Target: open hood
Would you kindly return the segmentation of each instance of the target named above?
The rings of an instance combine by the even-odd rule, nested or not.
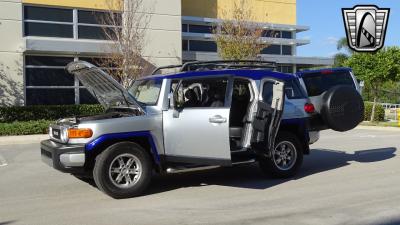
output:
[[[77,62],[72,62],[67,65],[66,68],[69,73],[73,74],[102,105],[106,110],[110,108],[121,107],[128,107],[135,108],[142,112],[144,112],[143,108],[139,105],[135,99],[128,93],[126,89],[108,74],[99,68],[87,62],[83,61],[75,61]]]

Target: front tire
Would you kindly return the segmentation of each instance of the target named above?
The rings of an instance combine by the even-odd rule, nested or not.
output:
[[[113,145],[109,147],[97,157],[93,171],[93,177],[98,188],[105,193],[110,196],[117,199],[124,198],[134,197],[142,194],[148,186],[150,182],[152,174],[152,162],[148,152],[140,146],[131,142],[121,142]]]
[[[266,175],[277,178],[288,178],[293,176],[297,173],[300,168],[302,164],[303,158],[303,148],[297,136],[292,133],[288,132],[279,132],[276,138],[275,143],[275,147],[272,152],[271,157],[265,158],[261,158],[259,161],[259,165],[261,169]]]

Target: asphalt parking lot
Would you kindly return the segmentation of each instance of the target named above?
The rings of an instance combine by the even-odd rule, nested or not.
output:
[[[264,178],[256,166],[242,166],[234,168],[225,168],[184,174],[156,177],[146,196],[122,200],[115,200],[98,191],[92,183],[80,180],[71,175],[58,172],[44,164],[40,161],[39,144],[0,145],[0,225],[11,224],[185,224],[373,224],[400,224],[400,158],[397,152],[400,148],[400,131],[357,129],[346,133],[338,133],[330,131],[322,132],[320,141],[312,146],[312,154],[306,157],[301,171],[295,178],[286,180],[276,180]]]

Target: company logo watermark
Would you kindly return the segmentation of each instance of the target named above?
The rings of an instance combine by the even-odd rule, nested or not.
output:
[[[372,52],[376,51],[380,49],[384,46],[386,31],[390,10],[389,8],[379,8],[374,5],[358,5],[352,8],[343,8],[342,11],[348,42],[349,47],[355,51],[364,52]]]

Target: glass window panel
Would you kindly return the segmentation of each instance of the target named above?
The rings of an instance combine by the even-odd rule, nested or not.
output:
[[[196,41],[192,40],[191,42],[190,40],[190,51],[196,51],[213,52],[217,52],[217,46],[215,42],[209,41]]]
[[[207,79],[191,79],[183,80],[182,84],[177,91],[176,102],[179,106],[186,108],[201,107],[211,107],[215,108],[220,107],[224,107],[225,103],[226,90],[228,81],[227,78],[209,78]]]
[[[104,24],[104,22],[107,18],[107,13],[105,12],[91,11],[87,11],[79,10],[78,13],[78,21],[79,23],[98,24]]]
[[[292,39],[292,32],[288,31],[282,31],[282,38],[288,39]]]
[[[280,53],[280,47],[282,46],[278,45],[272,45],[268,46],[269,47],[263,49],[261,52],[261,54],[275,54],[279,55]]]
[[[88,26],[84,26],[80,25],[78,28],[78,38],[83,39],[90,39],[105,40],[109,39],[104,30],[104,28],[100,27]],[[109,35],[114,34],[112,33],[116,31],[112,28],[106,28],[107,30],[107,34]]]
[[[93,11],[78,10],[78,23],[97,24],[115,25],[120,26],[121,24],[122,18],[122,14],[120,13],[116,13],[113,15],[109,14],[109,12]],[[110,21],[111,18],[115,19],[115,21]]]
[[[66,105],[75,104],[75,93],[74,89],[34,89],[28,88],[26,91],[26,105]]]
[[[26,55],[25,60],[26,65],[39,66],[65,66],[69,63],[73,61],[75,59],[72,57],[63,57],[43,56],[27,56]]]
[[[188,49],[188,40],[182,40],[182,49],[183,51],[187,51]]]
[[[33,36],[52,37],[56,37],[73,38],[73,25],[53,24],[39,23],[29,22],[25,22],[24,27],[25,32],[25,36]]]
[[[58,69],[38,68],[26,68],[26,85],[29,86],[74,86],[74,76],[70,74],[64,69]]]
[[[71,9],[51,8],[44,7],[28,6],[24,6],[24,19],[35,20],[55,21],[60,22],[72,22],[73,20],[73,10]]]
[[[189,32],[196,33],[212,33],[212,26],[196,25],[189,25]]]
[[[96,98],[92,96],[88,90],[86,89],[81,88],[79,91],[80,99],[80,104],[99,104],[99,103]]]
[[[282,48],[282,55],[292,55],[292,46],[283,45]]]
[[[262,35],[263,37],[276,38],[281,38],[281,33],[280,31],[272,30],[263,30]]]
[[[301,90],[299,85],[300,85],[297,80],[291,80],[293,81],[286,82],[285,85],[285,93],[288,99],[296,99],[305,98],[304,94]]]
[[[182,32],[188,32],[188,25],[186,24],[182,24]]]

